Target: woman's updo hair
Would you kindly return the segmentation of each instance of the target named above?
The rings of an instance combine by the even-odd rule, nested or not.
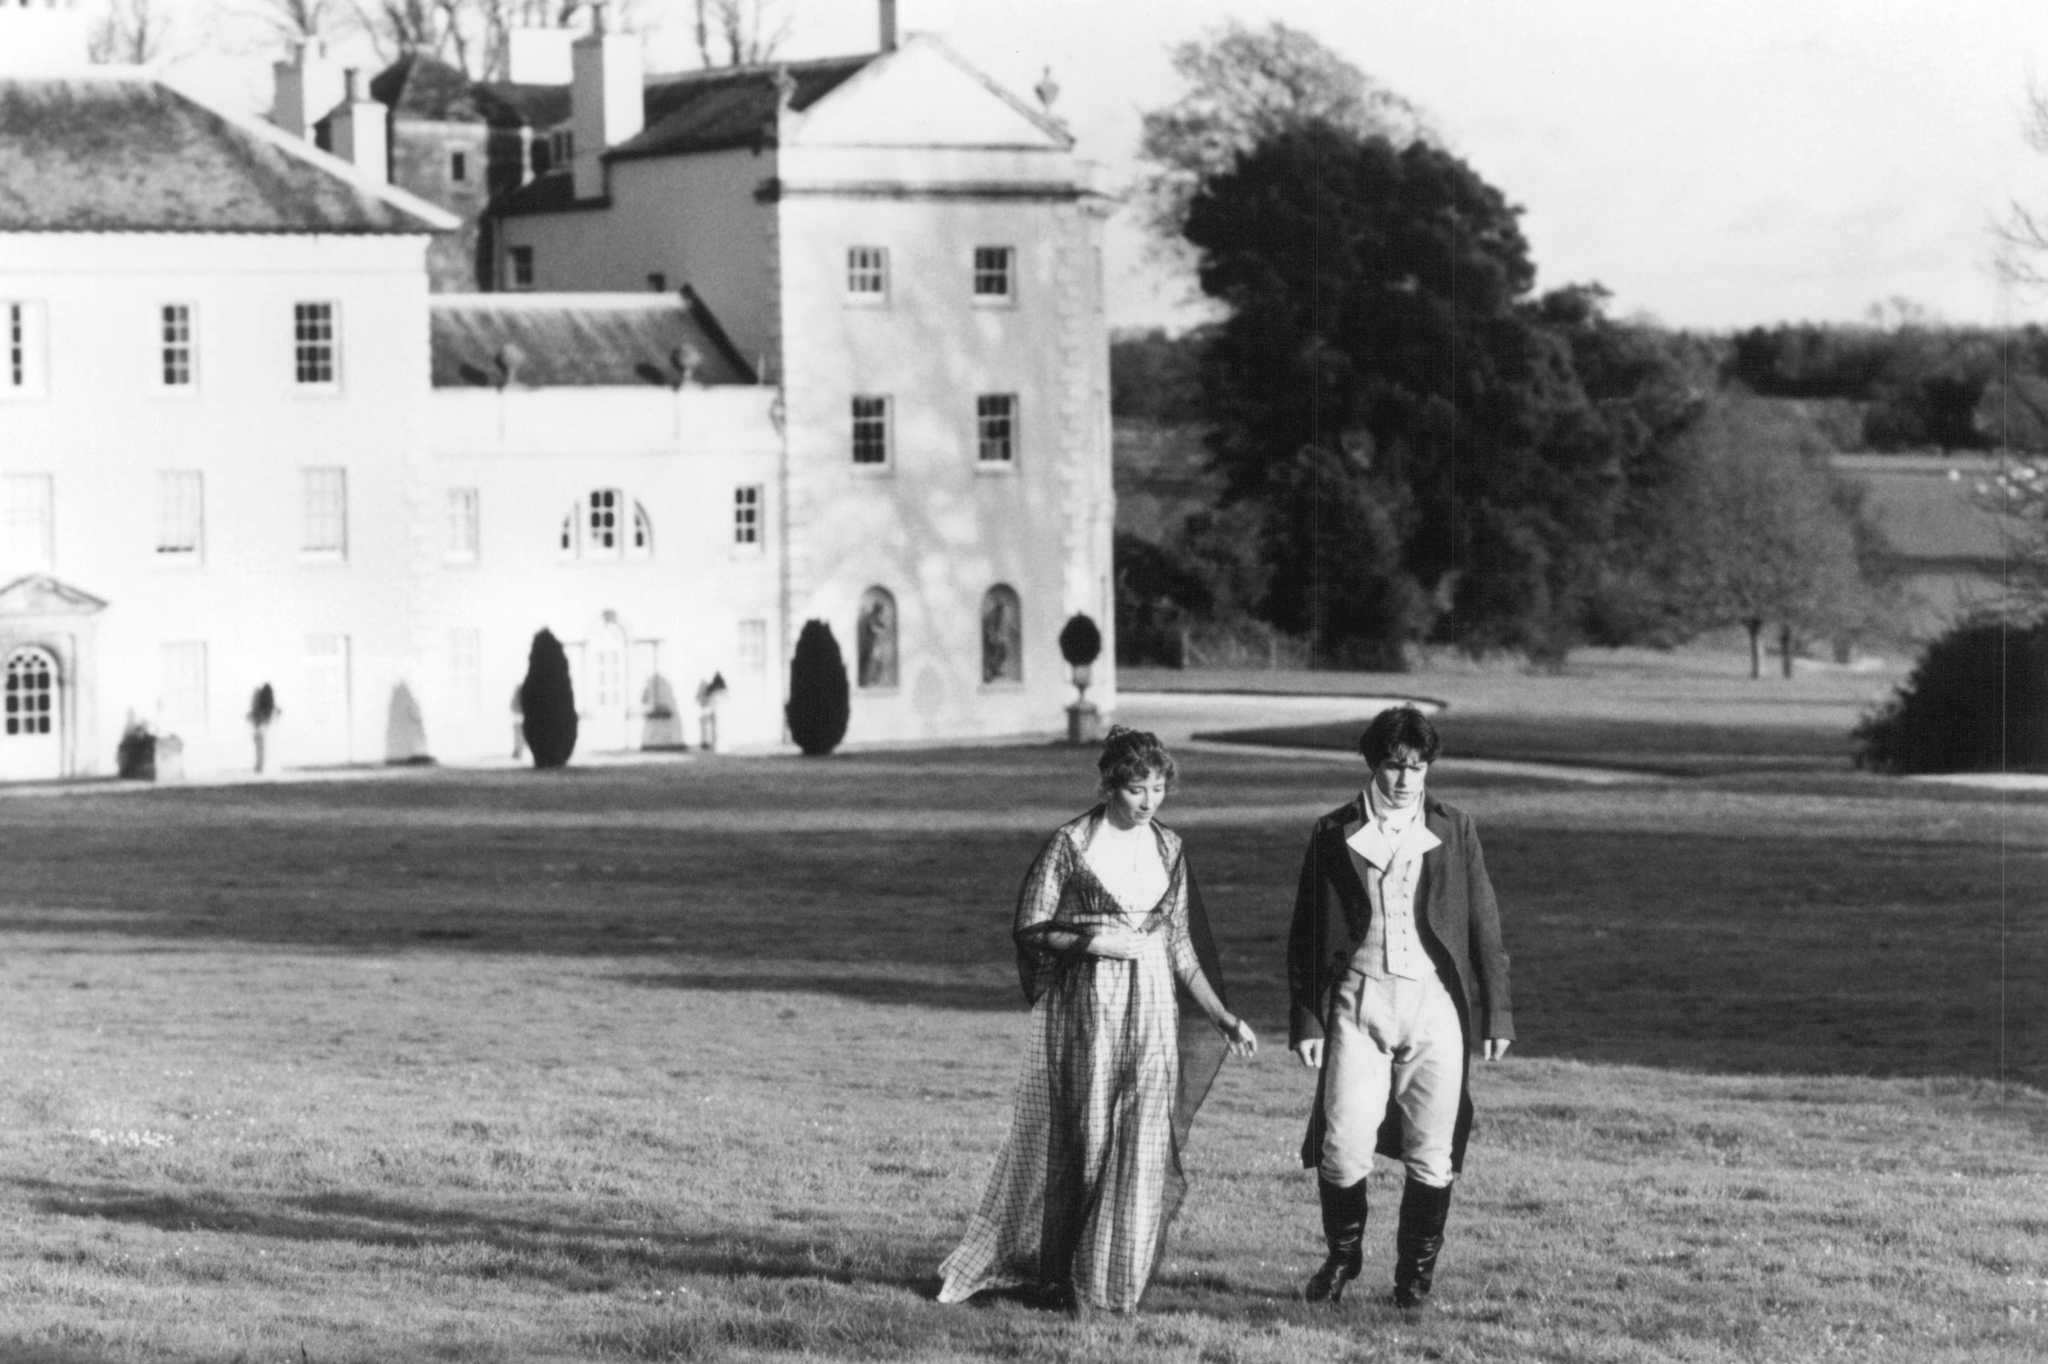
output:
[[[1103,794],[1156,774],[1164,778],[1170,789],[1177,775],[1175,761],[1154,733],[1113,725],[1107,733],[1098,762],[1100,777],[1099,790]]]

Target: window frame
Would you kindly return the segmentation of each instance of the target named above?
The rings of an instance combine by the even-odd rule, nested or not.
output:
[[[210,720],[210,661],[207,643],[202,640],[166,640],[159,643],[159,676],[158,717],[160,728],[165,732],[186,736],[207,734]],[[196,659],[196,680],[181,677],[178,694],[192,703],[190,711],[174,711],[171,701],[173,694],[173,656],[188,662]]]
[[[49,392],[47,306],[40,298],[0,298],[0,401],[32,401],[47,397]]]
[[[348,557],[349,543],[348,486],[346,465],[301,466],[299,559],[308,563],[345,563]],[[332,483],[338,494],[332,515],[336,531],[333,544],[312,544],[316,512],[314,501],[315,487],[326,480],[326,476],[332,476]]]
[[[765,544],[765,487],[759,483],[734,485],[732,537],[731,547],[735,553],[752,556],[763,552]]]
[[[6,563],[7,572],[52,573],[56,569],[54,476],[47,472],[24,471],[0,474],[0,538],[0,544],[16,544],[14,519],[17,508],[12,494],[15,489],[39,487],[41,496],[27,499],[19,505],[39,513],[34,529],[37,535],[37,554]]]
[[[341,311],[339,299],[294,299],[292,327],[293,349],[293,391],[303,394],[332,394],[340,392],[343,381]],[[304,378],[308,365],[308,350],[323,346],[325,350],[327,374],[325,378]],[[325,338],[305,336],[302,329],[309,321],[306,310],[325,309],[327,332]]]
[[[444,492],[444,530],[443,563],[456,566],[475,566],[481,559],[481,545],[480,490],[473,486],[447,487]]]
[[[166,299],[157,302],[152,309],[155,334],[155,361],[151,368],[151,387],[158,396],[170,398],[189,398],[198,396],[201,380],[197,305],[188,300]],[[174,351],[183,350],[184,381],[175,383],[170,377]],[[171,334],[173,309],[182,311],[183,341],[175,340]]]
[[[203,470],[181,469],[156,469],[157,506],[156,529],[153,557],[155,564],[166,567],[195,567],[205,563],[205,495]],[[191,493],[190,547],[176,547],[169,542],[173,539],[172,510],[181,500],[173,496],[173,489],[184,486],[189,482]]]
[[[844,303],[850,307],[888,307],[891,299],[890,259],[887,246],[851,245],[846,248],[844,284]],[[856,281],[871,276],[876,284],[873,289],[856,289]],[[872,253],[873,261],[862,261],[856,258]]]
[[[857,471],[874,474],[887,474],[894,468],[894,426],[893,397],[887,394],[857,393],[850,396],[849,454],[851,466]],[[879,424],[880,459],[862,459],[864,422]],[[875,411],[863,413],[860,406],[865,403],[879,404]]]
[[[1014,392],[982,393],[976,395],[976,471],[982,473],[996,474],[1014,472],[1018,465],[1021,429],[1020,416],[1020,395]],[[998,456],[992,456],[989,451],[999,438],[1003,452]],[[1004,404],[1003,410],[999,413],[987,411],[987,405],[998,402]],[[1001,422],[1002,434],[998,438],[991,435],[992,424]]]
[[[985,244],[972,247],[971,298],[976,307],[1006,308],[1015,306],[1018,293],[1018,251],[1014,245]],[[984,280],[1000,276],[1003,286],[1000,292],[983,289]],[[1000,269],[992,263],[984,264],[984,253],[1000,253]]]
[[[447,150],[449,158],[448,162],[449,180],[451,184],[467,185],[470,181],[468,174],[468,149],[459,147],[448,147]]]
[[[530,244],[507,244],[505,257],[506,290],[522,292],[535,290],[534,249]]]

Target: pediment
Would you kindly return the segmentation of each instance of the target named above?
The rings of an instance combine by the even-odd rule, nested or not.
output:
[[[819,146],[1002,148],[1034,150],[1068,150],[1072,140],[1055,121],[997,85],[936,39],[920,35],[870,64],[808,109],[788,138],[792,145]]]
[[[28,575],[17,579],[0,589],[0,617],[35,617],[96,614],[107,606],[107,602],[48,575]]]

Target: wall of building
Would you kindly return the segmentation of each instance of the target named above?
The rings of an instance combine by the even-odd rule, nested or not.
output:
[[[700,294],[750,364],[773,351],[774,314],[770,236],[771,206],[758,202],[756,190],[776,173],[774,149],[759,153],[743,149],[684,157],[634,159],[609,166],[610,207],[501,218],[499,255],[517,245],[534,251],[534,289],[541,291],[633,292],[649,289],[649,274],[660,273],[669,289],[688,283]]]
[[[580,713],[579,753],[701,742],[695,691],[716,673],[729,685],[719,716],[720,747],[761,747],[778,743],[782,729],[777,475],[781,439],[773,419],[774,390],[749,387],[671,390],[644,388],[437,391],[429,405],[424,604],[417,643],[428,747],[439,756],[464,757],[511,752],[511,705],[536,630],[550,629],[571,653]],[[615,488],[648,514],[654,539],[647,557],[564,554],[558,546],[563,523],[599,488]],[[447,514],[450,489],[476,490],[481,538],[474,562],[451,558]],[[600,706],[600,653],[608,640],[625,647],[624,705]],[[761,488],[760,539],[750,546],[734,543],[734,492],[740,486]],[[742,622],[754,622],[762,651],[748,659],[742,652]],[[651,711],[674,709],[671,724]]]
[[[829,622],[851,658],[861,593],[877,585],[894,595],[899,614],[899,686],[856,691],[851,740],[884,740],[1054,731],[1073,693],[1056,638],[1069,615],[1084,610],[1107,629],[1111,618],[1106,510],[1110,507],[1104,337],[1093,254],[1096,220],[1069,195],[1042,199],[850,193],[790,194],[779,203],[778,230],[789,441],[792,626],[813,615]],[[1022,683],[983,680],[981,625],[983,596],[998,583],[1014,588],[1023,608]],[[856,394],[887,394],[894,418],[892,463],[884,470],[856,466],[851,457],[851,399]],[[991,465],[978,460],[977,394],[1018,395],[1018,447],[1013,465]],[[1013,303],[988,307],[971,292],[975,247],[1014,246],[1017,272]],[[889,252],[890,288],[884,305],[848,301],[847,249],[879,245]],[[1113,704],[1113,664],[1104,659],[1092,696]]]
[[[124,720],[133,715],[181,738],[191,769],[246,767],[253,759],[246,713],[255,687],[270,682],[285,713],[270,738],[274,761],[305,763],[375,760],[382,756],[389,698],[409,674],[409,469],[415,460],[428,371],[422,238],[81,234],[0,237],[0,300],[34,300],[46,321],[47,388],[39,395],[0,400],[0,473],[48,474],[53,491],[54,553],[48,565],[8,564],[9,575],[34,567],[109,603],[94,620],[98,659],[91,675],[65,679],[77,714],[91,719],[78,736],[75,769],[81,774],[111,771]],[[347,471],[347,550],[331,560],[302,553],[302,470],[322,466]],[[204,491],[204,549],[193,561],[157,554],[159,471],[198,470]],[[331,391],[306,390],[294,382],[294,303],[320,299],[338,305],[340,379]],[[160,306],[189,303],[196,323],[198,383],[188,392],[158,384]],[[204,703],[194,717],[166,715],[165,644],[205,645]],[[335,677],[313,645],[324,659],[333,640],[345,640],[347,662],[333,714],[317,715],[308,686]]]
[[[430,286],[435,292],[466,292],[480,289],[488,278],[489,260],[480,258],[481,214],[491,191],[489,128],[477,122],[444,122],[399,117],[391,127],[390,182],[460,216],[464,223],[459,231],[440,234],[432,241],[427,255]],[[463,156],[465,175],[460,181],[453,178],[454,158],[458,152]]]

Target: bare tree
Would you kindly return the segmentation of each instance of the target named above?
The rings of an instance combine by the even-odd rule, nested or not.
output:
[[[171,46],[176,27],[170,5],[164,0],[107,0],[106,8],[92,21],[88,35],[88,56],[92,62],[100,64],[144,64],[172,55]]]
[[[695,40],[704,67],[761,65],[772,60],[791,34],[793,21],[782,0],[694,0]]]
[[[1414,104],[1381,85],[1310,34],[1278,22],[1256,31],[1234,20],[1202,39],[1179,44],[1171,51],[1172,66],[1186,87],[1174,104],[1143,114],[1140,155],[1155,168],[1140,185],[1153,229],[1166,241],[1178,241],[1189,204],[1200,184],[1229,170],[1239,155],[1275,135],[1309,122],[1325,123],[1360,136],[1384,135],[1401,147],[1416,139],[1437,140]]]
[[[250,20],[291,47],[315,40],[335,37],[352,23],[353,13],[345,0],[252,0],[235,11],[238,16]]]

